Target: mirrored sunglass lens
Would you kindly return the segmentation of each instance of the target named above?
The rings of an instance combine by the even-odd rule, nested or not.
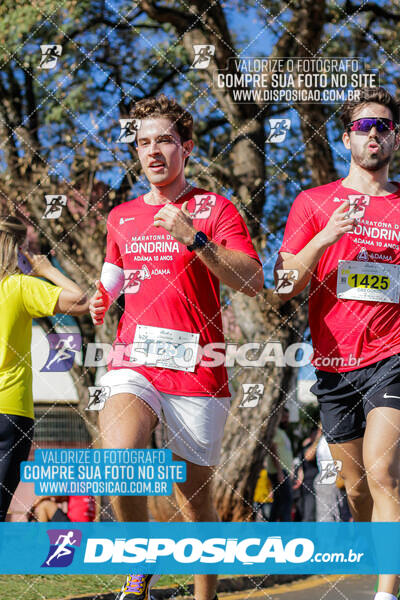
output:
[[[353,131],[369,132],[372,127],[376,127],[378,132],[382,132],[394,129],[394,123],[389,119],[364,118],[366,119],[360,119],[354,122],[353,127]]]
[[[389,119],[379,119],[378,122],[377,127],[378,131],[386,131],[393,130],[394,128],[394,122]]]
[[[358,126],[357,130],[360,131],[365,132],[369,132],[373,126],[377,126],[377,123],[376,119],[361,119],[357,122]]]

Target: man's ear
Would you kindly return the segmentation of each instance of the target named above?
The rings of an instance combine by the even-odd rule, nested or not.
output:
[[[395,141],[394,150],[396,151],[400,146],[400,132],[399,130],[396,134]]]
[[[182,143],[184,149],[185,155],[188,156],[190,155],[194,147],[194,143],[193,140],[188,140]]]
[[[346,149],[350,150],[351,148],[350,140],[350,136],[348,131],[344,131],[342,138],[343,143]]]

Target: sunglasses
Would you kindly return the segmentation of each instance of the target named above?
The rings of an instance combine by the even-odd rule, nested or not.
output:
[[[346,126],[346,130],[351,131],[369,132],[374,126],[378,132],[381,133],[395,130],[397,127],[394,121],[390,119],[384,118],[361,118],[351,122]]]

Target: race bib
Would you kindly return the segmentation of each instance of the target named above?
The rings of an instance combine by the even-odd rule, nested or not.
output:
[[[196,364],[196,360],[198,351],[200,334],[150,326],[141,325],[137,325],[131,353],[130,360],[138,364],[166,368],[188,372],[194,372]]]
[[[343,299],[384,302],[391,303],[399,303],[400,287],[400,266],[393,264],[339,260],[338,266],[337,289],[337,297]]]

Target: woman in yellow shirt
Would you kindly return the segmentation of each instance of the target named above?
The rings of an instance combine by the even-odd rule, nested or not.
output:
[[[33,407],[31,353],[32,319],[60,313],[64,313],[76,316],[88,312],[88,299],[80,287],[54,267],[46,257],[18,251],[26,239],[27,227],[18,219],[11,216],[0,216],[0,521],[4,521],[10,503],[20,478],[20,463],[27,459],[32,441],[34,417]],[[19,259],[30,265],[31,275],[22,274],[19,268]],[[42,276],[51,282],[50,284],[37,278]]]

